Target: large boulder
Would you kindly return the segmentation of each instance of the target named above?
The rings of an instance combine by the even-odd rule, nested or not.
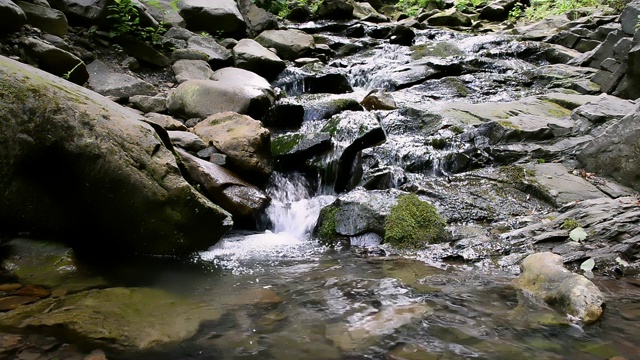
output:
[[[160,135],[135,112],[116,104],[93,92],[31,67],[0,56],[0,142],[2,146],[0,153],[0,231],[7,233],[30,231],[34,234],[62,237],[77,247],[105,252],[161,254],[184,254],[203,249],[215,244],[231,225],[229,214],[196,191],[182,176],[173,154],[166,146]]]
[[[49,7],[17,0],[17,5],[24,11],[27,17],[27,22],[32,25],[48,33],[58,36],[63,36],[67,34],[68,28],[67,30],[68,24],[65,15],[60,11]]]
[[[472,22],[471,17],[459,11],[454,7],[448,10],[443,11],[428,18],[426,21],[428,25],[435,26],[455,27],[460,26],[471,26]]]
[[[89,78],[87,67],[81,59],[71,53],[37,39],[32,38],[28,38],[23,41],[26,46],[26,53],[37,63],[39,68],[55,75],[61,76],[77,84],[84,84]]]
[[[272,48],[276,49],[278,56],[286,60],[293,60],[308,55],[315,47],[314,37],[300,30],[268,30],[261,33],[255,40],[263,46],[267,48]]]
[[[0,23],[0,33],[5,32],[11,32],[19,30],[27,21],[27,18],[23,10],[10,0],[0,0],[0,17],[2,20]]]
[[[222,46],[213,38],[204,36],[193,36],[188,39],[188,50],[195,51],[206,55],[208,64],[214,69],[219,69],[226,66],[230,66],[233,62],[233,57],[231,51]]]
[[[257,73],[259,75],[269,80],[275,79],[280,72],[285,69],[286,66],[284,61],[275,54],[255,41],[250,39],[241,39],[233,49],[234,60],[236,67]]]
[[[178,3],[180,10],[179,12],[186,22],[188,29],[194,31],[205,31],[211,34],[218,34],[234,36],[238,36],[243,35],[246,27],[243,17],[238,8],[235,0],[218,0],[214,1],[204,0],[183,0]]]
[[[167,107],[172,114],[193,118],[193,117],[204,118],[213,114],[230,111],[249,115],[259,119],[275,100],[274,92],[267,80],[254,73],[239,68],[222,68],[211,75],[211,80],[189,80],[184,82],[171,92],[167,101]]]
[[[220,310],[181,297],[162,290],[146,288],[110,288],[98,290],[85,291],[61,298],[49,298],[4,314],[0,315],[0,324],[5,328],[21,329],[33,327],[49,330],[61,336],[77,338],[79,334],[86,341],[119,350],[138,351],[180,342],[190,338],[198,331],[201,321],[216,321],[221,315]]]
[[[530,296],[554,306],[558,306],[560,310],[586,323],[593,323],[599,318],[603,311],[604,297],[600,290],[584,276],[573,273],[563,267],[563,257],[549,252],[531,254],[521,264],[522,272],[520,276],[513,281],[514,285]]]
[[[262,126],[260,121],[255,120],[248,116],[230,112],[225,112],[212,115],[199,123],[193,128],[193,132],[202,138],[205,143],[213,145],[227,156],[229,168],[239,174],[251,179],[255,179],[258,184],[267,180],[272,171],[271,158],[270,131]]]
[[[270,200],[269,196],[263,191],[257,187],[246,182],[230,171],[219,165],[203,160],[191,155],[184,151],[177,150],[190,175],[201,187],[210,198],[234,216],[234,222],[243,221],[250,221],[262,210],[269,204]]]
[[[278,27],[278,20],[277,16],[259,7],[251,0],[239,0],[238,3],[240,10],[244,17],[246,23],[248,35],[251,37],[255,37],[263,31],[277,29]]]
[[[336,20],[345,19],[351,19],[353,16],[354,6],[349,2],[344,1],[340,0],[322,0],[319,5],[317,9],[316,14],[319,18],[326,19],[332,19]]]
[[[640,191],[640,109],[636,109],[634,113],[628,115],[621,120],[613,123],[607,127],[603,134],[602,134],[586,146],[583,151],[578,154],[578,160],[585,166],[588,171],[597,173],[602,176],[608,176],[625,185]]]

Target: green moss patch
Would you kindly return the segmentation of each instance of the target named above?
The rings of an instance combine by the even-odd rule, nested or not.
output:
[[[304,138],[304,134],[288,134],[276,138],[272,140],[271,145],[272,154],[275,156],[287,154],[291,152]]]
[[[336,206],[330,205],[323,208],[320,212],[318,220],[318,224],[316,228],[316,234],[322,244],[329,246],[335,246],[338,240],[338,235],[336,231],[336,216],[339,209]]]
[[[385,222],[385,242],[399,248],[417,249],[422,248],[427,244],[431,244],[443,242],[448,239],[445,220],[439,215],[435,207],[427,202],[420,200],[416,194],[410,194],[398,197],[398,203],[391,209],[390,213]]]

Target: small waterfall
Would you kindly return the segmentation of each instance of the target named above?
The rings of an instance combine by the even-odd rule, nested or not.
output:
[[[208,260],[221,267],[231,269],[235,274],[246,273],[253,273],[264,270],[264,265],[273,265],[282,261],[300,259],[311,259],[322,251],[322,247],[312,238],[312,232],[318,218],[321,209],[333,201],[336,196],[328,195],[314,196],[307,181],[303,175],[295,173],[289,174],[273,173],[267,192],[272,198],[272,202],[265,212],[266,221],[270,229],[260,233],[232,233],[207,251],[201,253],[200,257],[204,260]]]
[[[266,215],[272,226],[272,231],[277,234],[281,233],[285,233],[298,239],[305,240],[309,238],[312,230],[316,223],[320,210],[334,199],[334,196],[328,195],[312,196],[310,189],[310,185],[303,175],[296,173],[286,176],[280,173],[274,173],[272,177],[268,192],[272,199],[270,206],[266,210]]]

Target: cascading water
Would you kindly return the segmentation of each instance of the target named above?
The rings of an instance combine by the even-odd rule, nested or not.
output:
[[[262,269],[262,265],[272,265],[278,262],[306,258],[311,258],[320,253],[323,249],[312,237],[312,232],[322,208],[334,200],[336,196],[328,195],[320,195],[314,196],[307,181],[303,175],[295,173],[287,175],[275,172],[272,176],[267,192],[272,197],[272,202],[265,212],[269,229],[261,233],[236,232],[229,235],[216,245],[207,251],[200,254],[202,259],[213,261],[216,265],[233,270],[234,273],[254,272]]]

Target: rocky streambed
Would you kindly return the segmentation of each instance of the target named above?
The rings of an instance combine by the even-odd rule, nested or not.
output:
[[[639,2],[631,2],[619,16],[602,9],[581,10],[528,25],[490,22],[507,14],[509,5],[497,2],[468,15],[452,7],[393,22],[367,5],[325,1],[318,11],[319,19],[304,19],[304,9],[291,10],[291,21],[279,21],[247,1],[204,5],[184,0],[175,8],[160,1],[163,10],[137,3],[141,19],[153,27],[160,19],[172,25],[154,48],[131,39],[108,37],[104,3],[85,8],[56,3],[36,17],[30,4],[1,3],[0,15],[11,13],[17,25],[5,24],[0,67],[1,150],[0,154],[2,241],[0,245],[0,357],[24,359],[139,359],[286,358],[333,359],[372,358],[407,359],[454,358],[637,358],[640,224],[637,80]],[[401,208],[408,201],[422,213],[437,213],[438,233],[421,225],[391,234],[389,218],[413,224],[415,214]],[[417,236],[420,248],[390,245],[392,238]]]

